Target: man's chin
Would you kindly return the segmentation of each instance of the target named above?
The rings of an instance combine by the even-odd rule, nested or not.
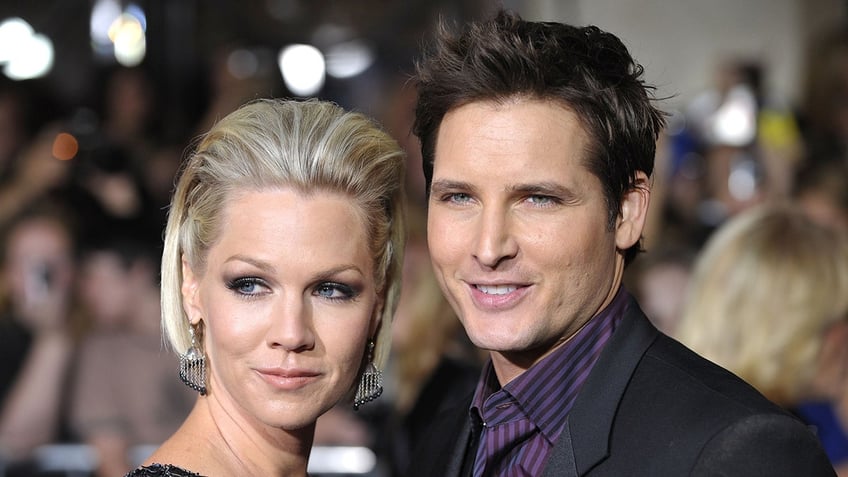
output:
[[[492,352],[512,352],[524,349],[524,344],[515,330],[501,330],[485,329],[485,326],[481,326],[474,329],[466,328],[467,333],[473,344],[479,348]]]
[[[516,333],[509,336],[486,336],[470,337],[472,343],[479,348],[493,353],[497,353],[506,357],[516,356],[517,357],[527,354],[535,354],[531,351],[535,346],[527,340],[522,340]]]

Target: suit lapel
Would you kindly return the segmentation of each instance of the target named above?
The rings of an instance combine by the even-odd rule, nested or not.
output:
[[[543,477],[577,477],[578,475],[574,458],[573,447],[570,433],[564,430],[559,437],[547,463],[544,470]],[[568,420],[566,420],[566,429],[568,426]]]
[[[414,458],[411,465],[416,467],[410,470],[411,475],[438,475],[446,477],[462,477],[463,460],[471,438],[472,425],[469,415],[469,410],[471,395],[468,399],[462,400],[460,404],[438,415],[425,441],[426,451],[418,452],[416,458],[422,458],[426,461],[416,463]]]
[[[642,356],[659,333],[650,323],[632,297],[624,316],[588,377],[570,412],[562,433],[555,444],[551,458],[545,470],[544,476],[583,475],[608,455],[610,436],[616,411],[629,381]],[[557,467],[559,471],[554,471],[553,467]]]
[[[462,424],[457,431],[456,440],[451,439],[450,437],[446,436],[445,440],[449,442],[455,442],[446,453],[445,477],[462,477],[463,462],[469,442],[471,438],[471,423],[468,414],[468,409],[466,405],[463,414],[459,417]]]

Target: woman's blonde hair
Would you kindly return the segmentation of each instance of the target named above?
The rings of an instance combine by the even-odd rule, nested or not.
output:
[[[826,329],[848,314],[848,240],[836,231],[814,223],[799,208],[782,204],[759,206],[741,213],[722,226],[710,239],[696,261],[682,320],[677,335],[680,340],[700,354],[739,375],[775,402],[785,405],[795,404],[812,380]]]
[[[396,141],[364,115],[346,111],[334,104],[316,100],[303,101],[264,99],[249,103],[220,120],[203,136],[183,166],[171,203],[165,234],[161,274],[162,284],[162,322],[165,338],[178,353],[184,353],[190,345],[189,320],[183,309],[181,290],[182,281],[181,260],[183,256],[197,273],[203,274],[208,249],[219,238],[223,208],[236,191],[281,187],[291,187],[306,192],[318,190],[337,192],[347,196],[361,208],[367,224],[380,306],[380,326],[376,336],[375,362],[379,367],[384,364],[390,344],[390,325],[400,291],[401,268],[406,237],[404,184],[405,158]]]

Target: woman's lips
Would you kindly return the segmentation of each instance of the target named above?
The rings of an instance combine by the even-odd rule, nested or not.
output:
[[[300,369],[262,368],[256,370],[263,380],[275,388],[290,391],[299,389],[308,385],[320,379],[321,373],[316,371]]]

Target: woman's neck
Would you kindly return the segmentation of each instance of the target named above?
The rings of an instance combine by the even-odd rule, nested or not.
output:
[[[187,469],[212,477],[220,475],[282,476],[305,476],[309,454],[314,434],[314,426],[296,431],[286,431],[265,426],[254,420],[245,419],[244,415],[227,408],[210,396],[201,397],[186,422],[185,429],[190,436],[196,459],[196,467]]]

